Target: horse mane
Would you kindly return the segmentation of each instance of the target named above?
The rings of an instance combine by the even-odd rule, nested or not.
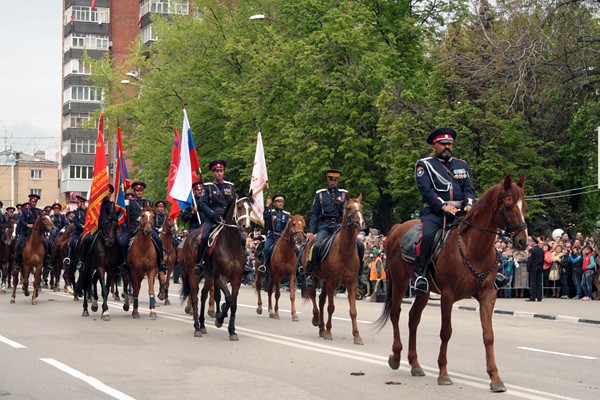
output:
[[[481,225],[481,222],[475,222],[487,218],[493,218],[494,212],[490,213],[490,210],[495,210],[499,207],[498,203],[499,199],[499,195],[502,188],[502,183],[499,183],[486,190],[476,202],[471,210],[463,219],[468,224],[461,224],[459,231],[461,234],[471,227],[468,223],[475,225]]]

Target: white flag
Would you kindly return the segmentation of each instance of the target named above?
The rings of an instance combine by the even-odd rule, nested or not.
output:
[[[254,222],[259,224],[264,227],[263,213],[264,209],[264,202],[263,191],[268,183],[268,178],[261,133],[258,132],[256,151],[253,166],[252,176],[250,186],[250,190],[252,191],[254,200],[252,213],[251,214],[251,218]]]

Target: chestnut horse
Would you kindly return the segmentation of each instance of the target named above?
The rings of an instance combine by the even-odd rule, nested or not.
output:
[[[29,296],[29,276],[31,271],[34,271],[34,276],[32,300],[32,305],[36,305],[38,295],[40,279],[42,273],[45,254],[45,249],[42,242],[42,237],[44,230],[53,233],[56,229],[51,219],[48,215],[43,214],[34,221],[31,234],[25,241],[22,248],[22,260],[21,277],[23,284],[23,289],[25,296]],[[16,290],[17,284],[13,284],[13,292],[11,298],[10,303],[15,303],[16,295]],[[13,282],[16,282],[18,275],[16,268],[13,274]]]
[[[162,285],[158,296],[160,300],[164,300],[164,305],[170,305],[170,301],[168,297],[168,292],[170,284],[170,278],[173,272],[174,266],[177,261],[177,250],[173,240],[174,235],[177,234],[178,230],[177,223],[169,218],[166,217],[161,228],[161,232],[159,233],[163,247],[163,260],[168,267],[168,270],[164,279],[164,285]]]
[[[494,246],[499,228],[511,235],[515,250],[524,250],[527,245],[527,227],[524,217],[526,206],[523,190],[524,176],[515,185],[508,174],[502,182],[486,191],[470,211],[450,233],[437,259],[434,276],[428,275],[431,290],[441,295],[441,342],[438,359],[439,372],[438,385],[452,385],[447,369],[447,347],[452,333],[451,316],[453,304],[457,301],[472,296],[478,301],[486,356],[487,371],[491,379],[490,388],[495,392],[506,391],[495,362],[492,319],[496,296],[495,280],[498,264],[497,253]],[[382,314],[378,322],[381,328],[390,319],[393,326],[393,337],[392,352],[387,362],[392,369],[399,369],[402,347],[398,324],[402,301],[414,273],[412,263],[405,261],[401,251],[403,237],[410,228],[420,223],[417,219],[393,226],[386,243],[388,289]],[[425,376],[419,363],[416,348],[417,330],[423,310],[430,298],[428,294],[416,296],[409,314],[409,345],[408,358],[412,376]]]
[[[129,311],[130,297],[133,297],[133,308],[132,315],[134,319],[140,319],[138,308],[139,304],[138,298],[144,275],[148,278],[150,318],[153,319],[157,318],[157,314],[155,310],[156,301],[154,291],[155,280],[157,275],[158,255],[151,236],[153,228],[154,214],[151,206],[145,206],[142,211],[139,221],[138,230],[136,234],[133,238],[127,254],[127,265],[130,267],[128,273],[122,275],[123,279],[123,293],[125,297],[125,302],[123,306],[124,311]],[[130,283],[134,293],[130,296],[128,288]]]
[[[343,286],[347,289],[349,305],[349,313],[352,323],[352,332],[354,343],[362,346],[363,342],[360,336],[357,323],[356,299],[358,287],[358,277],[362,260],[359,259],[356,239],[358,230],[362,230],[366,228],[363,215],[362,194],[357,198],[350,198],[346,203],[343,214],[341,228],[338,235],[334,240],[327,256],[321,263],[320,268],[315,268],[312,274],[315,279],[313,287],[307,288],[304,297],[312,299],[313,307],[313,313],[312,324],[319,327],[319,336],[327,340],[332,340],[332,316],[335,309],[334,298],[338,287]],[[313,238],[307,245],[305,250],[302,254],[302,265],[306,266],[309,252],[314,242]],[[318,281],[322,281],[323,285],[319,300],[318,308],[315,297]],[[325,306],[326,299],[328,303],[327,311],[328,315],[327,323],[324,322]],[[315,253],[314,257],[319,257]]]
[[[218,233],[214,247],[209,254],[204,275],[206,281],[201,294],[201,310],[198,314],[198,289],[201,278],[194,273],[195,260],[194,250],[200,230],[196,230],[189,235],[184,245],[183,254],[181,300],[191,297],[195,330],[194,337],[200,337],[206,333],[204,312],[206,299],[214,282],[215,288],[215,298],[217,306],[215,325],[220,328],[230,309],[231,311],[228,328],[231,342],[239,340],[235,330],[235,320],[237,308],[237,298],[242,279],[243,270],[246,263],[246,254],[241,242],[240,233],[251,228],[250,214],[252,209],[252,191],[248,197],[242,197],[231,203],[227,210],[224,222],[217,224],[214,231]],[[225,296],[225,304],[221,310],[219,305],[221,290]],[[227,285],[228,281],[231,286],[231,292]]]
[[[86,264],[86,269],[80,273],[84,278],[83,288],[84,287],[83,309],[82,316],[89,316],[87,305],[88,295],[91,289],[96,287],[98,279],[100,282],[102,301],[102,312],[101,316],[102,320],[107,321],[111,318],[108,308],[108,297],[111,283],[115,278],[118,272],[117,267],[122,264],[122,256],[117,244],[118,218],[113,206],[111,207],[109,215],[101,219],[103,222],[98,235],[85,258]],[[97,293],[95,289],[92,307],[92,311],[97,311]]]
[[[271,261],[270,278],[268,288],[268,305],[269,317],[275,319],[279,319],[278,306],[280,295],[280,280],[288,276],[289,282],[292,321],[298,321],[295,303],[295,282],[298,258],[296,254],[296,245],[302,244],[304,237],[305,221],[303,216],[299,215],[293,215],[282,232],[280,238],[273,247]],[[256,289],[258,300],[257,314],[262,314],[262,307],[261,290],[264,273],[257,272],[256,277]],[[272,295],[275,287],[275,304],[273,308],[272,304]]]

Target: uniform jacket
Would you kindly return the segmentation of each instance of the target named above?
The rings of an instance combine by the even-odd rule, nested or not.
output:
[[[183,222],[189,223],[189,229],[191,230],[200,229],[200,224],[198,221],[198,216],[193,212],[193,206],[191,206],[182,211],[182,217]],[[199,207],[201,199],[201,197],[195,196],[195,200],[196,200],[195,204]],[[199,212],[200,217],[201,221],[204,221],[205,217],[202,212]]]
[[[50,217],[52,221],[58,232],[64,228],[69,225],[68,224],[65,215],[61,214],[55,215],[57,214],[52,214]]]
[[[415,167],[415,177],[418,189],[425,207],[430,207],[434,213],[441,214],[443,206],[449,201],[457,201],[462,203],[462,207],[474,204],[475,198],[474,189],[470,179],[467,161],[455,158],[451,158],[447,163],[435,157],[429,157],[418,160]]]
[[[286,226],[290,219],[290,213],[281,209],[276,208],[272,209],[266,208],[263,213],[263,217],[265,222],[265,229],[267,229],[267,237],[279,236]]]
[[[153,229],[157,232],[161,229],[165,220],[167,216],[167,214],[163,212],[164,213],[155,213],[154,218],[154,224]]]
[[[203,193],[200,202],[200,206],[201,216],[204,216],[214,222],[217,215],[225,219],[225,213],[228,207],[236,198],[236,193],[234,184],[228,181],[224,181],[223,183],[218,183],[214,182],[205,183]]]
[[[137,229],[137,223],[141,216],[144,203],[151,203],[148,199],[141,198],[143,199],[129,199],[128,202],[129,202],[126,208],[127,216],[127,225],[130,233],[133,234]]]
[[[22,210],[22,214],[19,220],[18,225],[18,229],[19,235],[27,237],[31,234],[31,228],[27,227],[28,224],[34,224],[37,218],[42,214],[42,210],[38,208],[34,208],[24,207]]]
[[[73,235],[80,236],[83,232],[85,223],[85,219],[87,214],[87,208],[85,209],[76,209],[74,212],[73,222],[74,226]]]
[[[315,195],[311,211],[311,215],[308,232],[311,233],[316,233],[320,224],[326,225],[333,220],[340,224],[343,213],[344,207],[348,197],[347,190],[336,188],[331,189],[327,188],[318,190]]]

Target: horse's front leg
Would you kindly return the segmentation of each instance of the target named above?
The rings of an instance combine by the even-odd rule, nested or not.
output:
[[[327,285],[322,285],[321,292],[319,296],[318,307],[313,303],[313,325],[319,327],[319,336],[324,338],[325,334],[324,309],[325,303],[327,299]],[[317,283],[315,280],[315,285],[311,290],[315,290]],[[316,317],[316,323],[314,322]]]
[[[356,306],[357,288],[357,283],[356,281],[351,284],[347,285],[348,296],[349,306],[349,315],[351,319],[352,323],[352,332],[353,336],[354,344],[360,345],[364,344],[360,336],[357,323],[357,310]]]
[[[295,277],[295,272],[292,272],[289,276],[290,297],[291,307],[291,315],[292,321],[297,322],[299,321],[297,314],[295,302],[296,293],[295,286],[296,280],[295,282],[296,275]]]
[[[452,321],[451,321],[453,302],[447,297],[442,294],[441,303],[441,322],[440,337],[441,341],[438,358],[439,375],[437,380],[439,385],[451,385],[454,383],[449,376],[447,368],[447,355],[448,343],[452,334]]]
[[[205,283],[201,291],[201,308],[199,318],[199,330],[201,334],[207,334],[207,331],[205,325],[205,315],[206,301],[209,296],[209,294],[211,291],[211,287],[213,287],[213,285],[208,285],[205,280]]]
[[[34,277],[33,288],[32,301],[32,305],[37,305],[37,299],[39,295],[40,287],[42,278],[43,266],[43,261],[33,267],[34,269]]]
[[[214,280],[217,287],[215,295],[218,300],[220,300],[220,292],[224,293],[225,301],[220,311],[218,311],[216,317],[215,324],[219,329],[223,324],[224,320],[227,316],[231,305],[232,299],[231,293],[227,285],[227,282],[220,278]],[[218,301],[217,302],[217,310],[219,309]]]
[[[408,360],[411,367],[411,376],[424,376],[425,374],[418,361],[417,346],[417,334],[418,326],[420,322],[423,310],[428,302],[429,297],[429,293],[421,295],[417,295],[409,312],[409,341]],[[396,297],[402,297],[403,294],[396,293]]]
[[[336,293],[336,288],[331,285],[328,282],[323,286],[327,286],[327,310],[328,316],[327,321],[325,325],[325,330],[323,338],[327,340],[332,340],[332,334],[331,330],[332,326],[332,316],[335,310],[334,297],[335,291]],[[323,320],[323,311],[321,317]],[[320,308],[323,310],[323,307]]]
[[[103,271],[99,270],[99,277],[101,289],[102,299],[102,312],[101,317],[103,321],[109,321],[111,317],[108,308],[108,296],[110,291],[107,283],[113,279],[112,273],[106,273]]]
[[[209,305],[207,313],[211,318],[215,318],[216,314],[216,310],[215,312],[216,307],[215,302],[216,304],[215,297],[215,291],[214,282],[209,288],[209,297],[208,301]]]
[[[278,289],[278,283],[272,274],[269,279],[268,288],[268,305],[269,317],[275,319],[279,319],[277,312],[277,296],[276,292]],[[273,306],[273,296],[275,293],[275,306]]]
[[[235,331],[235,323],[237,308],[237,301],[240,285],[241,287],[241,275],[238,279],[237,276],[231,283],[232,288],[231,293],[230,300],[229,305],[230,303],[230,312],[228,330],[230,337],[230,341],[238,341],[239,339]]]
[[[11,304],[14,304],[16,300],[16,292],[18,284],[18,277],[19,273],[16,268],[13,268],[13,273],[12,271],[13,278],[13,282],[12,293],[10,301]]]
[[[264,274],[261,272],[256,272],[255,285],[255,287],[257,295],[257,306],[256,313],[260,315],[262,314],[262,305],[263,305],[261,293]]]
[[[156,275],[156,268],[152,268],[148,274],[147,272],[148,283],[149,305],[150,311],[149,315],[150,319],[157,319],[156,306],[156,302],[154,288]],[[161,279],[159,276],[159,281]]]
[[[491,378],[490,389],[494,392],[504,392],[507,390],[499,374],[495,360],[494,343],[494,336],[492,320],[496,297],[493,287],[489,287],[482,296],[483,287],[480,291],[480,295],[478,299],[480,310],[480,319],[482,327],[483,339],[486,355],[486,365],[488,374]]]

